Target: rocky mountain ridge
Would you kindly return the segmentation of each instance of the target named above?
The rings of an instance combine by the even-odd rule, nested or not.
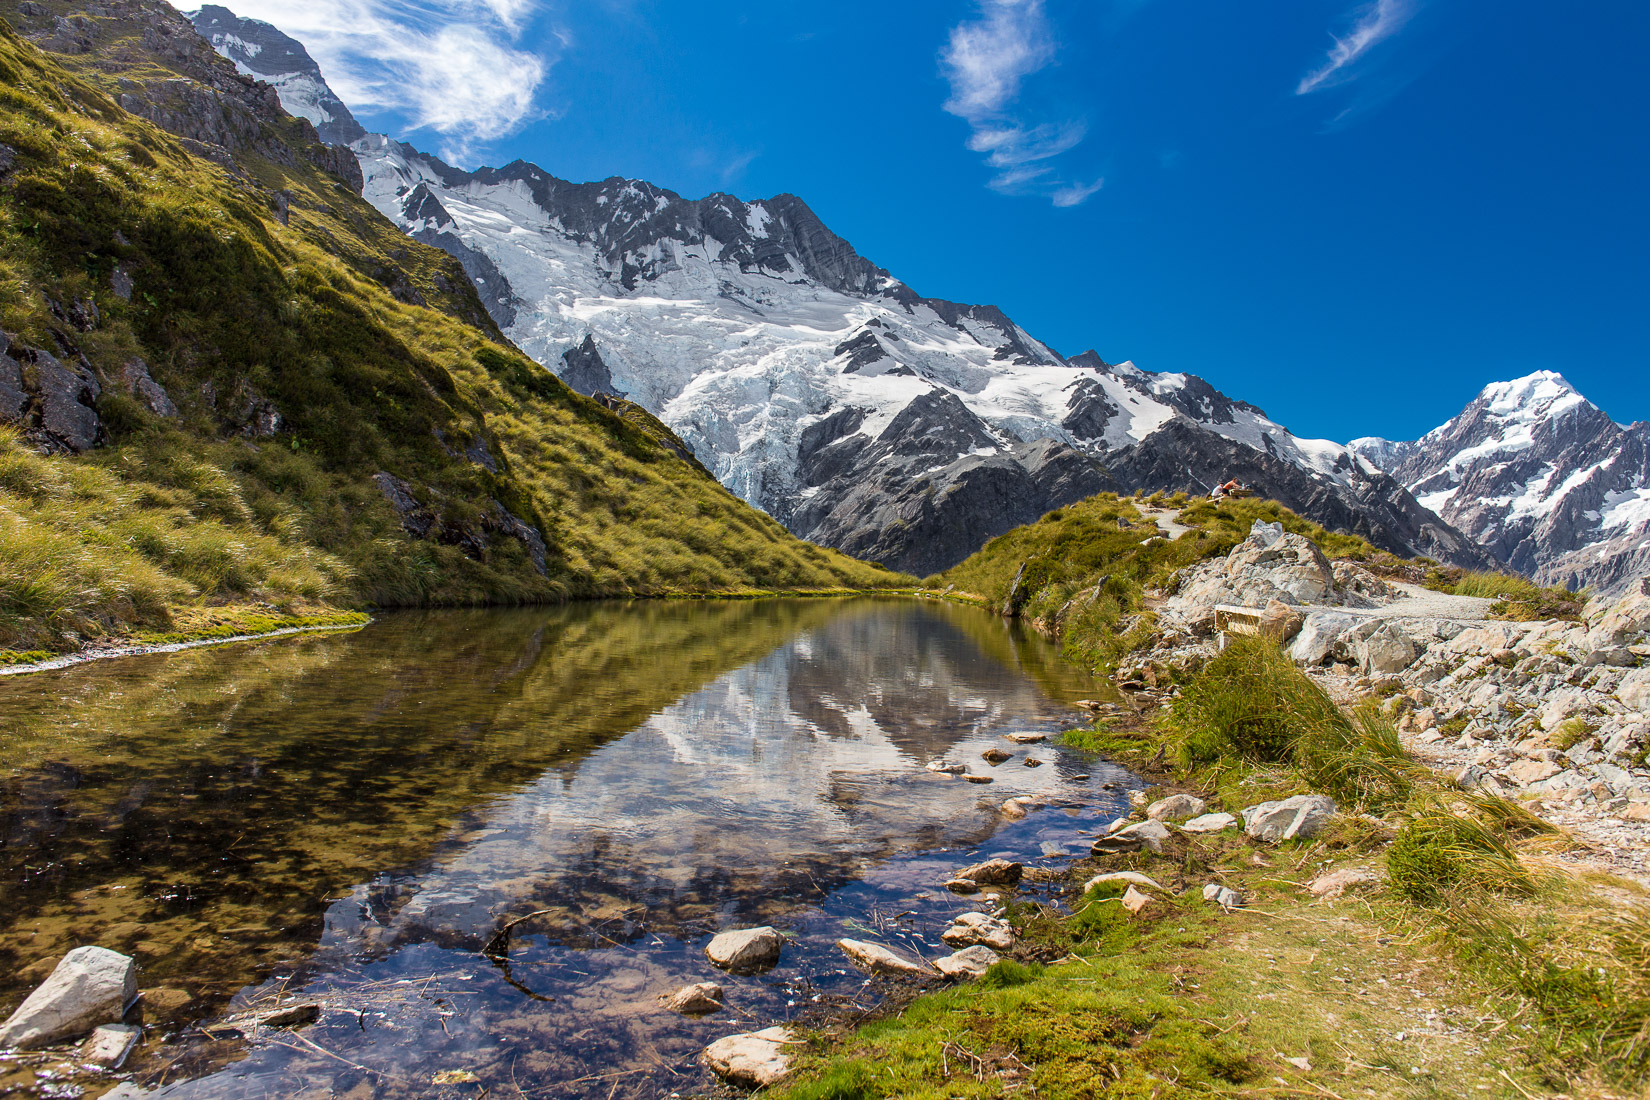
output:
[[[1406,488],[1365,455],[1333,442],[1298,438],[1251,404],[1233,400],[1192,374],[1147,372],[1088,352],[1066,359],[996,309],[924,297],[858,253],[795,195],[748,202],[723,193],[692,200],[639,180],[568,183],[525,161],[469,172],[380,134],[353,141],[364,172],[363,195],[411,235],[460,259],[494,319],[515,343],[582,392],[623,393],[668,423],[725,485],[807,538],[909,571],[926,572],[952,565],[995,534],[1102,488],[1207,492],[1232,477],[1330,527],[1354,532],[1387,549],[1483,569],[1495,560],[1422,506]],[[287,89],[293,73],[318,74],[301,45],[250,19],[233,25],[215,10],[196,21],[246,70]],[[255,55],[235,42],[258,42]]]
[[[1539,371],[1518,379],[1488,385],[1460,414],[1416,441],[1395,442],[1377,438],[1355,439],[1349,446],[1370,461],[1392,472],[1423,504],[1490,551],[1500,561],[1543,582],[1616,593],[1650,571],[1650,422],[1619,425],[1554,371]]]

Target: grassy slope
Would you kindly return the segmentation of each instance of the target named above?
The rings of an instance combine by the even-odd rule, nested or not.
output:
[[[299,154],[289,166],[243,152],[236,174],[187,152],[177,140],[120,109],[103,91],[120,78],[169,77],[112,23],[97,59],[82,59],[80,76],[8,31],[0,29],[0,139],[16,156],[0,183],[0,328],[67,361],[82,353],[104,382],[99,412],[112,444],[75,458],[38,458],[12,434],[0,435],[0,650],[63,649],[89,637],[172,630],[192,607],[246,605],[287,615],[321,605],[507,602],[604,595],[878,586],[894,579],[885,571],[799,541],[662,445],[669,431],[636,409],[621,417],[574,393],[492,332],[466,282],[449,256],[415,243]],[[381,470],[408,481],[439,537],[411,539],[370,478]],[[180,420],[158,419],[120,387],[121,364],[140,357],[179,407]],[[549,576],[540,576],[519,540],[488,531],[494,500],[541,530],[549,549]],[[245,409],[262,400],[279,409],[282,427],[268,438],[244,438]],[[84,330],[64,321],[73,303],[94,303],[98,321]],[[111,291],[117,268],[135,284],[129,302]],[[290,196],[290,225],[276,218],[275,192]],[[296,125],[272,137],[300,149],[304,135]]]
[[[1020,577],[1020,612],[1047,634],[1059,636],[1067,656],[1094,669],[1106,668],[1150,633],[1151,616],[1141,616],[1146,588],[1167,588],[1181,568],[1224,554],[1242,541],[1255,521],[1281,522],[1286,530],[1314,538],[1328,555],[1377,565],[1397,561],[1356,536],[1331,533],[1274,502],[1262,500],[1190,501],[1185,496],[1141,498],[1119,497],[1108,492],[1051,512],[1038,521],[1003,534],[951,570],[927,580],[929,585],[968,594],[995,608],[1008,603],[1016,577]],[[1156,522],[1142,515],[1141,508],[1169,511],[1193,531],[1176,540],[1162,539]]]

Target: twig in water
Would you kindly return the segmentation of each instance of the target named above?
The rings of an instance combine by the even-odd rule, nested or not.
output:
[[[495,958],[500,957],[500,951],[494,951],[494,945],[502,940],[501,952],[504,957],[508,955],[510,933],[518,925],[537,917],[550,914],[556,910],[544,909],[526,914],[507,922],[487,941],[482,950],[481,954]]]

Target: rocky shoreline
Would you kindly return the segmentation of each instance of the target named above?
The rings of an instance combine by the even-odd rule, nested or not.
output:
[[[1579,620],[1505,621],[1488,618],[1494,601],[1439,593],[1381,578],[1351,562],[1330,562],[1310,539],[1258,522],[1248,539],[1224,557],[1183,570],[1177,590],[1158,602],[1158,631],[1118,677],[1151,704],[1167,706],[1175,671],[1199,667],[1234,633],[1261,633],[1286,646],[1290,656],[1343,706],[1368,698],[1381,699],[1413,756],[1444,773],[1459,790],[1508,796],[1586,844],[1564,857],[1650,881],[1650,632],[1650,579],[1643,580],[1620,600],[1590,600]]]

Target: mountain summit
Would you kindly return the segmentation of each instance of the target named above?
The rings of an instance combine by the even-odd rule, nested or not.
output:
[[[1454,418],[1414,442],[1392,442],[1376,438],[1353,440],[1351,448],[1396,475],[1424,505],[1491,551],[1502,562],[1545,582],[1612,590],[1646,571],[1650,558],[1650,424],[1618,425],[1555,372],[1539,371],[1515,380],[1490,384]]]
[[[292,115],[310,121],[323,141],[335,145],[347,145],[365,136],[366,132],[324,80],[320,68],[303,45],[267,23],[239,17],[224,6],[207,5],[187,15],[198,32],[243,74],[255,76],[276,87],[283,108]]]

